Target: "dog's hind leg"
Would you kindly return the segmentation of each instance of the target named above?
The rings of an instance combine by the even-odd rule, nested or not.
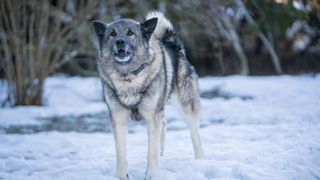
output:
[[[173,96],[173,100],[180,110],[186,122],[190,129],[193,146],[194,150],[194,154],[196,159],[200,159],[203,158],[203,151],[202,147],[199,133],[200,119],[200,100],[198,92],[197,78],[195,74],[191,73],[183,79],[178,82],[177,87],[177,91]]]
[[[193,143],[194,153],[195,159],[199,159],[203,158],[203,151],[199,133],[199,115],[196,113],[190,112],[190,107],[183,107],[183,116],[188,125],[190,129],[192,142]]]
[[[163,119],[162,124],[161,139],[161,148],[160,155],[163,156],[164,154],[164,150],[166,135],[166,121],[167,120]]]
[[[177,104],[183,117],[183,118],[187,124],[190,130],[193,146],[195,159],[199,159],[203,158],[203,151],[199,133],[199,126],[200,120],[199,113],[199,109],[198,107],[195,109],[192,108],[193,105],[191,104],[194,102],[190,102],[190,104],[184,104],[179,101],[175,104]]]

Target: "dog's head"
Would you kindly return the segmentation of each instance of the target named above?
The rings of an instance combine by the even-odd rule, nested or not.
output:
[[[148,42],[157,24],[157,18],[153,18],[141,23],[128,19],[121,19],[108,24],[103,22],[95,21],[93,22],[93,26],[99,40],[100,56],[101,59],[105,59],[105,61],[113,61],[106,64],[112,63],[119,67],[120,66],[125,66],[143,63],[144,59],[148,58]]]

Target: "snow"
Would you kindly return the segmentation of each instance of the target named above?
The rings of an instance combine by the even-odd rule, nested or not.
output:
[[[240,76],[218,77],[205,77],[199,79],[200,91],[205,98],[201,98],[201,134],[205,155],[204,160],[194,160],[192,146],[189,131],[176,110],[170,104],[166,108],[166,115],[168,122],[168,130],[164,157],[161,158],[159,175],[153,179],[165,180],[240,179],[320,179],[320,75],[313,75],[283,76],[247,77]],[[0,109],[0,179],[116,179],[115,151],[112,134],[107,130],[87,131],[76,132],[76,130],[62,131],[58,129],[42,130],[35,132],[25,133],[7,131],[11,127],[29,127],[41,126],[45,123],[51,122],[53,117],[65,118],[76,126],[80,121],[82,116],[92,115],[88,122],[93,122],[96,114],[102,113],[102,118],[94,121],[109,121],[106,115],[107,109],[103,102],[100,80],[96,78],[89,78],[56,76],[50,78],[46,81],[44,98],[46,106],[40,107],[21,107]],[[128,158],[130,178],[139,180],[144,178],[147,150],[147,135],[143,123],[130,123],[128,138]],[[210,99],[210,92],[215,95]]]
[[[6,108],[0,111],[0,126],[23,125],[38,124],[40,119],[45,119],[49,117],[56,116],[78,116],[82,114],[89,114],[96,113],[107,110],[106,106],[102,99],[102,87],[99,79],[97,78],[65,77],[59,76],[48,78],[45,84],[45,90],[43,98],[45,105],[41,107],[37,106]]]

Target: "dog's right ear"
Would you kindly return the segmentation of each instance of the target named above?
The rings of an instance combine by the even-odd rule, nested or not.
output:
[[[93,21],[93,26],[98,38],[99,42],[100,49],[102,47],[102,43],[104,38],[106,29],[106,25],[103,23],[99,21]]]

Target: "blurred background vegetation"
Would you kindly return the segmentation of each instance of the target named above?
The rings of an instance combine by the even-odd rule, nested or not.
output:
[[[189,0],[84,0],[0,0],[0,79],[7,79],[0,85],[6,88],[6,100],[3,105],[42,105],[42,94],[45,78],[55,73],[63,73],[72,75],[91,76],[97,76],[95,61],[96,55],[96,38],[92,30],[91,21],[97,19],[109,22],[121,18],[131,18],[142,21],[144,16],[148,11],[157,10],[162,11],[173,23],[174,27],[184,42],[188,57],[200,75],[227,75],[231,74],[254,75],[285,74],[316,73],[320,71],[320,19],[319,0],[203,0],[199,1]]]

